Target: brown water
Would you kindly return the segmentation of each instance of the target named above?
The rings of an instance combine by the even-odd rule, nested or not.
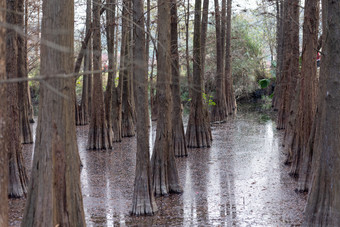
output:
[[[276,132],[274,123],[270,120],[264,122],[258,114],[250,112],[241,114],[224,124],[213,126],[213,146],[208,149],[189,149],[189,157],[177,159],[178,171],[184,194],[157,198],[158,211],[154,216],[142,217],[131,217],[129,213],[131,206],[135,167],[135,151],[136,143],[135,138],[125,138],[122,143],[115,144],[113,149],[108,151],[89,151],[85,149],[87,138],[88,126],[77,127],[78,142],[81,159],[84,166],[81,173],[81,179],[86,221],[89,226],[124,226],[137,225],[200,226],[204,225],[215,226],[291,226],[301,225],[303,210],[306,199],[305,195],[295,193],[296,182],[287,173],[289,167],[283,165],[284,155],[280,148],[281,133]],[[10,201],[10,224],[17,227],[20,223],[25,199]],[[33,145],[25,145],[24,154],[26,163],[30,164]]]

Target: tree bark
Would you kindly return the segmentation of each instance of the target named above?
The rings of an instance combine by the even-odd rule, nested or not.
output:
[[[226,6],[227,0],[222,0],[221,9],[221,16],[220,14],[221,22],[221,26],[220,30],[221,34],[221,41],[222,59],[222,64],[225,64],[225,58],[226,38]],[[225,78],[225,73],[222,69],[223,73],[223,78]],[[226,84],[223,84],[223,88],[225,85]],[[224,89],[225,91],[225,88]]]
[[[153,48],[152,55],[151,67],[150,78],[150,99],[151,115],[151,119],[152,121],[156,121],[157,119],[157,105],[155,95],[155,84],[153,80],[154,79],[153,75],[154,63],[155,48]],[[151,12],[151,5],[150,0],[147,0],[147,24],[146,26],[147,30],[146,49],[146,57],[148,69],[149,69],[149,64],[150,40],[150,36],[151,32],[150,28],[150,24],[151,18],[150,20]]]
[[[123,13],[123,20],[127,20],[125,22],[126,28],[124,38],[125,38],[124,53],[124,62],[123,79],[122,90],[123,88],[122,101],[122,137],[131,137],[135,135],[134,114],[134,106],[132,100],[133,99],[132,92],[132,70],[131,72],[132,66],[132,59],[131,46],[130,48],[131,42],[131,23],[129,19],[131,14],[130,15],[131,9],[131,0],[124,0]]]
[[[25,36],[24,39],[24,45],[25,45],[24,49],[25,69],[28,76],[28,73],[28,32],[28,15],[29,1],[27,0],[25,0],[25,6],[24,13],[25,17],[24,26],[24,32]],[[28,114],[28,118],[30,123],[35,123],[34,118],[34,112],[32,103],[31,98],[29,84],[28,82],[26,87],[27,89],[27,96]]]
[[[295,88],[299,74],[299,0],[287,0],[286,5],[284,27],[284,45],[283,58],[282,73],[280,81],[280,89],[279,106],[277,124],[277,129],[285,129],[291,116],[295,114],[295,109],[291,108],[292,101],[294,100],[294,94]]]
[[[320,95],[322,90],[325,89],[325,83],[320,83],[327,79],[327,74],[323,72],[328,69],[326,67],[322,67],[325,61],[321,61],[321,64],[318,81],[317,80],[319,86],[316,86],[317,91],[316,92],[316,106],[313,124],[311,128],[311,132],[308,139],[308,142],[303,154],[298,184],[298,191],[310,191],[313,174],[315,169],[311,167],[315,166],[315,163],[318,163],[320,158],[318,157],[320,153],[317,146],[316,146],[319,142],[320,138],[319,133],[320,133],[321,113],[322,106],[325,98]],[[328,31],[327,24],[327,13],[326,0],[322,0],[322,31]],[[318,46],[325,46],[326,36],[327,32],[324,32],[320,38],[318,42]],[[321,38],[321,44],[319,43]]]
[[[63,50],[46,45],[42,42],[41,51],[41,73],[46,79],[41,82],[40,87],[39,114],[35,147],[32,169],[32,173],[25,210],[21,226],[85,226],[85,222],[80,182],[80,162],[77,145],[74,113],[75,87],[74,78],[55,78],[56,75],[73,73],[74,29],[74,3],[70,0],[61,0],[57,1],[49,0],[43,0],[43,7],[42,30],[42,39],[48,43],[52,43],[58,46],[63,46]],[[55,91],[51,91],[49,87],[55,88]]]
[[[21,143],[28,144],[33,143],[33,139],[31,127],[29,122],[29,118],[28,113],[29,113],[28,92],[28,81],[18,83],[18,96],[19,116],[20,138]],[[25,39],[24,35],[24,0],[18,0],[17,5],[18,8],[17,23],[18,28],[22,34],[18,34],[17,38],[18,48],[17,63],[18,73],[17,77],[22,78],[26,78],[28,77],[26,69],[26,59],[25,55],[26,51]]]
[[[95,72],[94,75],[93,85],[92,104],[92,109],[88,140],[87,149],[95,150],[106,149],[110,149],[112,146],[112,129],[107,127],[107,124],[105,116],[104,98],[103,95],[102,85],[101,62],[101,53],[100,18],[100,12],[101,0],[94,0],[93,3],[93,42],[93,68]]]
[[[231,52],[231,18],[232,4],[232,0],[228,0],[227,3],[227,22],[226,20],[227,25],[226,36],[225,67],[225,93],[227,109],[227,113],[228,115],[232,115],[236,114],[237,110],[237,106],[234,92],[233,83],[232,70],[231,63],[232,59]]]
[[[7,98],[6,90],[6,86],[4,83],[0,85],[0,96],[2,97],[0,100],[0,170],[1,168],[0,175],[0,226],[4,226],[4,227],[8,226],[8,166],[8,151],[6,148],[6,141],[8,141],[6,137],[6,132],[7,112],[6,107],[7,103],[6,96]],[[2,26],[0,26],[0,53],[2,53],[0,56],[0,81],[6,80],[6,41],[5,43],[6,37],[6,29]],[[4,24],[6,21],[6,10],[0,10],[0,24]],[[0,9],[6,9],[6,1],[0,1]]]
[[[215,16],[216,26],[215,24],[216,32],[216,70],[216,91],[214,99],[215,103],[215,104],[212,108],[211,121],[213,122],[217,122],[224,121],[227,115],[225,92],[224,87],[224,83],[223,62],[224,57],[223,56],[223,42],[224,40],[222,32],[223,29],[221,25],[221,18],[218,0],[215,0]]]
[[[123,78],[119,77],[118,81],[118,85],[116,87],[115,79],[113,80],[112,93],[112,105],[111,114],[113,135],[113,142],[121,142],[122,140],[122,133],[121,129],[122,123],[122,88],[121,90]],[[113,69],[114,79],[117,74],[117,67],[118,37],[118,32],[119,28],[117,23],[115,23],[114,28],[115,26],[116,34],[114,57]],[[114,7],[117,8],[116,17],[114,18],[118,18],[118,14],[119,10],[118,7]],[[121,50],[121,57],[123,52]]]
[[[155,46],[154,48],[152,58],[152,62],[150,76],[150,97],[151,115],[151,119],[152,121],[156,121],[157,119],[157,111],[158,113],[157,107],[156,92],[154,78],[155,78],[153,74],[154,74],[154,61],[156,50]]]
[[[205,64],[206,48],[206,44],[207,32],[208,24],[209,6],[209,0],[204,0],[203,3],[202,20],[201,39],[201,44],[202,48],[201,53],[202,69],[203,81],[205,77]]]
[[[304,19],[303,34],[302,61],[300,82],[298,83],[299,87],[297,87],[299,96],[295,97],[295,99],[299,99],[298,111],[296,115],[295,123],[293,126],[293,135],[295,143],[287,143],[285,147],[291,152],[287,153],[292,157],[292,166],[290,171],[290,175],[299,176],[304,154],[307,146],[309,137],[311,133],[315,114],[316,104],[317,67],[316,60],[317,51],[319,26],[319,7],[320,3],[319,0],[306,0],[305,3]],[[296,108],[296,106],[292,106],[292,108]]]
[[[9,197],[19,198],[25,196],[27,192],[27,182],[28,180],[22,156],[22,148],[20,138],[18,94],[18,83],[9,83],[7,86],[7,106],[8,120],[6,130],[7,138],[10,138],[7,144],[9,167],[9,182],[8,191]],[[12,25],[11,27],[7,28],[6,35],[6,69],[7,79],[17,78],[18,44],[16,31],[12,29],[17,23],[17,7],[18,1],[8,1],[7,0],[7,6],[6,23]]]
[[[85,39],[83,43],[81,52],[83,52],[84,60],[84,72],[82,80],[83,80],[82,93],[81,101],[80,105],[76,104],[76,125],[87,125],[89,121],[89,79],[92,75],[90,73],[92,70],[92,59],[90,55],[91,53],[92,34],[91,29],[91,0],[87,0],[86,13],[86,27],[85,31],[86,35]],[[79,63],[79,70],[80,68],[81,60]],[[77,73],[77,65],[75,71],[75,73]]]
[[[183,191],[179,184],[179,180],[177,171],[172,140],[172,124],[171,120],[172,102],[171,87],[170,89],[171,81],[171,68],[170,63],[171,59],[170,52],[170,37],[171,39],[170,26],[171,21],[170,14],[170,2],[165,2],[161,0],[158,0],[158,25],[158,36],[157,59],[157,101],[163,105],[158,105],[158,110],[157,127],[155,143],[152,156],[152,173],[153,187],[154,191],[157,196],[164,195],[171,193],[179,193]]]
[[[107,0],[106,3],[107,10],[106,13],[106,32],[107,40],[108,62],[109,60],[108,69],[108,78],[107,85],[105,93],[105,109],[107,126],[109,130],[109,132],[113,134],[109,136],[114,140],[113,125],[113,118],[112,120],[113,112],[113,91],[114,93],[116,75],[114,74],[115,70],[113,69],[117,66],[115,66],[114,55],[114,48],[115,26],[115,9],[116,1],[114,0]]]
[[[146,39],[145,43],[146,49],[145,48],[146,60],[147,68],[147,72],[149,72],[149,60],[150,42],[150,38],[151,32],[150,28],[151,18],[151,0],[147,0],[146,3],[147,1],[146,24]]]
[[[183,157],[188,155],[187,152],[186,142],[182,117],[182,113],[180,91],[180,77],[178,45],[178,31],[177,27],[178,25],[177,8],[177,4],[176,0],[172,0],[171,3],[171,35],[170,33],[171,39],[171,63],[172,83],[171,90],[172,92],[173,106],[171,115],[172,119],[172,139],[175,157]]]
[[[327,9],[327,15],[326,40],[323,46],[322,73],[321,77],[327,80],[319,80],[323,85],[320,95],[324,101],[320,103],[320,131],[317,135],[318,139],[315,150],[318,151],[318,160],[313,167],[315,170],[311,189],[305,210],[305,217],[304,226],[336,226],[340,221],[340,201],[338,197],[340,189],[340,181],[339,177],[340,167],[339,153],[340,139],[340,130],[339,126],[340,122],[340,106],[339,74],[340,54],[339,38],[340,26],[340,2],[331,0],[327,0],[321,9]]]
[[[185,20],[186,28],[186,67],[187,81],[188,87],[187,85],[189,96],[190,99],[192,96],[192,79],[190,63],[189,48],[189,32],[190,14],[190,0],[187,0],[186,18]]]
[[[86,13],[86,28],[84,40],[82,42],[81,48],[76,60],[74,73],[79,75],[79,74],[83,59],[84,59],[84,71],[83,78],[82,95],[80,105],[78,105],[77,99],[75,103],[76,107],[75,112],[76,121],[76,125],[87,125],[89,121],[89,117],[90,113],[92,113],[91,109],[92,101],[92,86],[93,82],[92,73],[92,38],[93,26],[91,21],[92,19],[91,11],[92,11],[91,0],[87,0]],[[100,15],[106,10],[107,6],[101,8]]]
[[[276,17],[277,29],[276,33],[277,39],[277,56],[276,75],[275,90],[274,95],[272,101],[272,106],[274,111],[277,111],[279,108],[279,100],[281,89],[280,91],[281,83],[280,85],[281,78],[283,61],[284,39],[283,35],[284,35],[283,29],[284,19],[284,2],[279,0],[276,0],[276,11],[277,9]]]
[[[137,216],[142,215],[152,215],[157,211],[157,207],[155,201],[151,178],[151,174],[149,146],[149,111],[147,107],[148,105],[147,80],[147,72],[148,74],[145,52],[145,42],[143,8],[143,0],[135,0],[133,3],[133,7],[134,35],[134,72],[135,96],[135,100],[138,119],[136,126],[137,128],[137,143],[136,166],[134,189],[132,208],[132,214]]]
[[[193,80],[192,99],[190,108],[190,112],[188,126],[186,133],[187,146],[191,148],[210,147],[212,139],[209,117],[207,108],[203,102],[202,94],[203,92],[203,86],[201,62],[201,22],[201,0],[196,0],[195,3],[194,35],[193,58]]]

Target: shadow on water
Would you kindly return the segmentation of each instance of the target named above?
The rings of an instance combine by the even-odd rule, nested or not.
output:
[[[132,217],[128,214],[131,208],[135,168],[135,156],[136,138],[124,138],[122,143],[116,143],[111,151],[89,151],[85,149],[87,140],[88,126],[77,127],[78,144],[81,159],[84,166],[81,172],[82,190],[87,226],[146,225],[144,226],[157,225],[186,226],[206,225],[229,226],[288,226],[301,224],[304,205],[306,200],[305,196],[295,193],[296,182],[287,175],[288,167],[283,165],[284,156],[279,145],[282,135],[276,131],[274,123],[268,117],[261,121],[261,115],[250,111],[245,111],[238,114],[236,118],[228,120],[226,124],[212,125],[212,131],[214,140],[211,149],[189,149],[189,157],[176,159],[180,181],[185,193],[178,195],[173,195],[156,199],[159,210],[154,216],[142,217]],[[11,212],[10,216],[11,226],[19,226],[25,200],[12,200],[10,204]],[[24,145],[25,163],[30,164],[32,145]],[[156,124],[152,122],[150,141],[154,141]]]

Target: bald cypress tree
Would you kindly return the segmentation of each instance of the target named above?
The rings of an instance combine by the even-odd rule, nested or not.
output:
[[[171,0],[171,32],[170,37],[171,35],[171,62],[172,84],[171,89],[172,93],[173,105],[171,116],[172,118],[172,134],[173,146],[174,152],[176,157],[180,157],[187,156],[187,149],[182,116],[181,100],[180,93],[180,73],[179,64],[178,41],[178,28],[177,30],[178,23],[177,8],[177,4],[176,0]]]
[[[112,139],[113,141],[112,132],[112,128],[108,128],[107,123],[105,116],[105,111],[103,90],[102,85],[102,76],[101,69],[102,71],[101,52],[102,54],[101,45],[100,18],[101,1],[97,0],[93,0],[93,30],[93,70],[95,71],[93,81],[93,86],[91,112],[91,119],[89,131],[88,141],[87,148],[96,150],[103,149],[107,149],[112,147]]]
[[[172,103],[171,91],[170,86],[171,82],[170,49],[170,25],[171,21],[170,16],[170,2],[165,2],[161,0],[158,0],[158,36],[157,59],[157,70],[158,74],[157,79],[157,101],[162,104],[158,106],[158,112],[156,136],[152,157],[152,176],[153,188],[156,195],[166,195],[172,192],[174,193],[178,193],[182,192],[179,182],[173,147],[172,134],[172,123],[171,119]]]
[[[231,115],[235,114],[237,110],[237,106],[234,91],[233,84],[232,69],[231,64],[232,60],[231,51],[231,22],[232,16],[231,18],[232,10],[232,0],[227,0],[227,15],[226,24],[227,28],[226,33],[226,43],[225,48],[226,46],[225,55],[225,94],[227,109],[227,115]]]
[[[339,157],[340,151],[340,117],[339,119],[340,111],[339,107],[340,103],[339,75],[340,55],[340,39],[339,35],[340,29],[340,1],[325,0],[322,7],[323,10],[327,10],[327,24],[324,28],[324,33],[327,37],[323,46],[323,56],[321,66],[321,91],[320,95],[322,102],[318,103],[318,110],[320,114],[316,120],[319,121],[318,131],[314,147],[316,152],[316,158],[313,164],[314,173],[310,191],[305,211],[305,219],[304,226],[337,226],[340,222],[340,201],[338,197],[340,190],[340,161]]]
[[[215,24],[216,33],[216,80],[215,78],[216,84],[216,91],[214,99],[216,104],[216,105],[213,106],[212,110],[211,119],[213,122],[218,121],[222,121],[226,118],[227,114],[226,109],[226,104],[224,78],[224,72],[223,68],[224,64],[223,59],[224,59],[223,54],[224,53],[223,48],[223,44],[224,38],[222,34],[222,30],[226,30],[222,27],[221,22],[221,15],[219,7],[219,1],[215,0],[215,17],[216,25]]]
[[[43,7],[42,30],[42,40],[44,40],[41,47],[41,74],[45,77],[40,85],[39,115],[38,119],[37,134],[32,169],[32,173],[25,210],[21,226],[85,226],[85,222],[80,182],[80,161],[79,157],[76,137],[75,114],[74,104],[75,100],[75,87],[74,78],[58,78],[58,75],[71,74],[74,69],[74,1],[68,0],[43,0]],[[63,47],[65,48],[55,48],[48,43]],[[52,86],[53,91],[49,90]]]
[[[192,148],[209,147],[211,146],[212,138],[208,112],[207,107],[203,100],[203,82],[201,52],[202,47],[201,44],[201,0],[196,0],[195,3],[194,35],[193,52],[193,69],[192,88],[191,93],[192,97],[188,126],[186,132],[187,146]]]
[[[9,188],[8,192],[10,197],[22,197],[26,195],[27,191],[27,182],[28,180],[22,154],[22,147],[20,139],[19,109],[18,100],[18,83],[9,83],[7,86],[7,105],[8,120],[6,130],[8,140],[7,143],[9,167]],[[17,66],[18,56],[18,44],[17,39],[18,35],[16,31],[13,29],[17,23],[18,9],[18,0],[12,1],[7,0],[7,6],[6,23],[12,25],[7,28],[6,35],[6,69],[7,79],[17,78],[18,70]]]
[[[132,211],[132,215],[152,215],[157,209],[154,197],[154,192],[152,187],[150,157],[149,148],[149,109],[144,107],[148,106],[147,79],[147,67],[145,59],[145,36],[144,31],[143,8],[143,0],[135,0],[133,4],[133,16],[135,25],[134,28],[134,64],[134,73],[135,99],[136,107],[138,118],[136,126],[137,126],[137,143],[136,166]]]
[[[26,144],[33,143],[33,139],[31,127],[29,121],[29,115],[28,117],[29,109],[28,84],[28,81],[18,83],[18,96],[19,116],[20,138],[21,142]],[[28,77],[26,65],[26,51],[27,53],[25,42],[26,37],[24,37],[24,0],[18,0],[17,5],[17,9],[18,13],[17,16],[17,25],[20,32],[18,33],[17,38],[18,51],[17,58],[17,76],[21,78],[26,78]]]
[[[295,92],[295,88],[298,80],[299,74],[299,0],[285,0],[284,3],[284,22],[283,26],[284,36],[284,46],[283,50],[282,71],[280,74],[279,86],[279,90],[278,94],[281,95],[278,98],[278,108],[277,129],[285,129],[289,121],[290,117],[296,113],[296,108],[291,108],[291,105],[294,99]]]
[[[135,135],[135,123],[134,119],[135,111],[134,107],[133,94],[132,77],[133,75],[132,70],[133,66],[132,61],[132,46],[131,33],[132,35],[131,27],[132,23],[131,22],[131,14],[132,0],[123,0],[123,21],[125,29],[122,33],[122,37],[124,46],[122,46],[124,55],[122,56],[124,64],[121,66],[123,71],[122,72],[123,81],[122,82],[122,127],[121,125],[122,133],[122,137],[131,137]]]

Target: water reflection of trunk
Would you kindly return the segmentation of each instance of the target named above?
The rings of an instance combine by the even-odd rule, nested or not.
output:
[[[219,222],[215,224],[230,226],[235,225],[236,221],[236,202],[234,190],[235,186],[234,181],[234,175],[232,175],[234,168],[230,153],[234,149],[229,149],[234,143],[227,138],[216,135],[216,140],[220,147],[217,147],[210,150],[209,165],[209,181],[207,187],[209,188],[208,193],[209,215],[210,223]],[[225,163],[226,159],[229,162]],[[226,144],[229,146],[222,146]]]
[[[278,205],[282,200],[282,189],[280,171],[274,170],[280,167],[280,155],[278,147],[278,140],[274,137],[273,126],[272,122],[267,122],[266,125],[253,125],[246,122],[242,122],[238,132],[231,138],[236,147],[232,146],[232,150],[238,149],[237,153],[235,153],[230,161],[232,167],[231,171],[235,174],[233,186],[235,202],[238,212],[238,216],[235,224],[242,223],[246,220],[255,220],[261,217],[263,218],[256,223],[263,226],[278,215],[277,210],[267,210],[273,208],[269,205],[275,201]],[[237,144],[240,140],[248,142],[241,147]],[[262,139],[255,135],[262,135]]]
[[[208,208],[207,191],[206,182],[209,180],[207,175],[208,169],[207,162],[201,160],[208,160],[209,149],[196,149],[192,151],[195,153],[195,157],[187,161],[186,168],[186,173],[184,189],[183,198],[183,211],[184,209],[183,220],[184,218],[183,225],[185,226],[200,225],[209,223]]]
[[[90,186],[88,174],[87,168],[88,170],[88,163],[92,163],[88,161],[89,157],[88,157],[90,152],[86,150],[87,132],[86,128],[89,126],[84,126],[86,127],[77,127],[77,140],[80,158],[81,162],[83,166],[81,170],[80,177],[82,192],[83,197],[84,209],[85,217],[89,217],[90,215],[89,208],[87,204],[89,200],[90,191]]]
[[[221,203],[221,183],[220,178],[221,172],[222,172],[220,167],[221,167],[219,159],[219,149],[217,148],[213,148],[209,150],[208,169],[209,167],[208,176],[208,180],[206,186],[207,193],[208,215],[210,223],[215,223],[216,220],[219,220],[220,216],[219,211],[219,207]]]
[[[184,187],[183,200],[183,225],[185,226],[189,226],[193,225],[198,222],[197,221],[197,211],[196,198],[196,194],[195,190],[192,189],[193,185],[191,169],[190,164],[188,161],[186,164],[186,169],[185,174],[186,174]]]

